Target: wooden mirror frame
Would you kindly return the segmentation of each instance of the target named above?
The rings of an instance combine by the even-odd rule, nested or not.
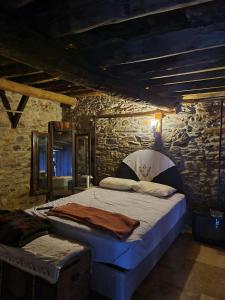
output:
[[[86,173],[90,173],[88,174],[82,174],[85,175],[92,175],[91,160],[91,136],[90,132],[85,132],[87,133],[75,133],[74,137],[75,151],[75,166],[74,170],[75,186],[80,186],[78,175],[78,166],[79,162],[78,157],[78,144],[77,140],[82,137],[88,137],[87,150],[87,157],[88,155],[87,164],[88,164],[87,167],[89,171]]]
[[[32,133],[32,143],[31,166],[31,174],[30,191],[30,195],[33,196],[37,195],[46,194],[48,193],[48,157],[49,137],[48,133],[45,133],[34,131]],[[46,163],[47,173],[46,171],[47,176],[46,181],[47,185],[46,189],[42,189],[38,188],[38,142],[38,138],[40,137],[46,137],[47,139],[46,149],[47,155]]]
[[[55,122],[49,122],[49,128],[48,126],[49,135],[48,154],[48,166],[49,164],[48,173],[48,192],[49,190],[48,199],[49,201],[53,200],[57,195],[54,194],[53,185],[53,154],[54,134],[54,130],[63,131],[71,131],[72,151],[72,177],[73,182],[75,181],[74,176],[74,167],[75,163],[74,160],[75,154],[74,152],[75,148],[73,139],[74,131],[74,123],[68,122],[62,122],[59,121]],[[69,196],[67,195],[60,195],[63,196]]]

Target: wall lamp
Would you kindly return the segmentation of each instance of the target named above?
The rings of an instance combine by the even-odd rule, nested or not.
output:
[[[162,120],[163,116],[162,113],[156,113],[151,121],[150,125],[153,132],[153,133],[158,135],[159,133],[161,136],[162,130]]]

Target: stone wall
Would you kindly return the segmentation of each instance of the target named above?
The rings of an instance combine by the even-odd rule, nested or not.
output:
[[[45,200],[45,196],[40,196],[30,197],[29,194],[30,190],[31,142],[31,131],[48,132],[48,121],[60,121],[62,117],[62,110],[59,103],[37,99],[30,97],[16,129],[12,129],[6,112],[3,112],[4,108],[0,100],[0,208],[10,209],[19,208],[26,208],[32,206]],[[7,93],[12,109],[16,110],[19,100],[21,96],[14,93]]]
[[[115,171],[119,164],[125,156],[134,151],[140,149],[157,149],[171,157],[176,163],[181,172],[190,208],[198,208],[205,207],[215,202],[218,176],[218,164],[219,128],[220,106],[220,102],[205,102],[196,104],[187,104],[183,105],[180,113],[164,117],[162,123],[162,132],[161,139],[156,140],[150,127],[151,117],[132,117],[120,118],[96,119],[96,153],[97,179],[99,180],[104,177],[114,175]],[[79,100],[79,105],[73,110],[64,110],[62,119],[76,122],[78,127],[83,128],[90,126],[90,122],[92,115],[112,114],[117,113],[147,111],[155,109],[149,105],[127,101],[123,99],[108,97],[84,97]],[[225,183],[225,166],[224,162],[225,146],[225,135],[223,135],[224,139],[222,157],[223,161],[222,166],[222,173],[223,183]]]

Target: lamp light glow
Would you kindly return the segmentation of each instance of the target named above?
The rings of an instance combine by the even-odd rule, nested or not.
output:
[[[156,130],[157,127],[159,122],[158,121],[157,119],[152,119],[151,121],[151,125],[150,125],[152,130]]]

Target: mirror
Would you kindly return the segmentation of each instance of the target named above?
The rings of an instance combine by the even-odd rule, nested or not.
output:
[[[31,195],[33,195],[44,194],[48,192],[48,175],[47,177],[48,171],[48,133],[32,132],[32,162],[31,183]]]
[[[72,131],[71,126],[65,122],[51,122],[50,127],[51,144],[50,151],[51,172],[50,177],[50,182],[51,192],[53,197],[57,197],[64,196],[72,194],[72,191],[74,186],[73,181],[74,183],[73,176],[73,154]]]
[[[91,156],[90,158],[91,150],[91,138],[89,133],[84,133],[82,134],[75,134],[75,180],[76,186],[86,186],[86,178],[83,177],[86,175],[92,175],[91,172]]]
[[[74,125],[73,123],[65,122],[49,122],[49,133],[32,132],[32,158],[31,195],[47,194],[47,201],[73,194],[75,187],[87,187],[87,178],[82,176],[93,175],[93,184],[95,184],[95,136],[94,132],[90,133],[88,132],[75,134]]]

